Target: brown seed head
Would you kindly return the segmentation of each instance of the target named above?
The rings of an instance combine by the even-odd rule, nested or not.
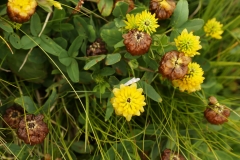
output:
[[[4,113],[3,118],[6,124],[12,128],[15,129],[17,128],[20,121],[24,112],[23,113],[23,108],[19,106],[13,106],[7,109],[5,115]]]
[[[105,49],[105,44],[103,40],[100,38],[99,38],[90,45],[89,46],[87,49],[87,55],[89,56],[93,56],[97,55],[106,54],[108,52],[106,48]]]
[[[26,144],[34,145],[37,144],[42,143],[45,138],[47,135],[49,131],[46,123],[43,122],[44,116],[42,115],[41,114],[36,116],[32,114],[28,115],[26,115],[26,121],[24,117],[21,121],[20,120],[18,131],[17,129],[17,134],[19,138],[23,140]]]
[[[160,73],[161,73],[163,77],[166,77],[171,80],[178,79],[180,79],[185,76],[188,70],[188,65],[191,61],[191,58],[184,55],[184,53],[181,53],[177,51],[169,51],[171,52],[167,52],[162,58],[159,65],[160,65],[158,69]]]
[[[151,0],[150,3],[149,9],[152,14],[155,13],[157,19],[158,18],[160,20],[166,19],[170,17],[172,14],[175,8],[176,7],[175,2],[174,0]]]
[[[205,112],[204,110],[204,115],[207,120],[209,123],[218,125],[219,124],[223,124],[223,123],[228,121],[228,119],[227,119],[230,115],[230,111],[226,106],[222,105],[221,106],[218,102],[217,105],[214,106],[210,108],[206,108]]]
[[[123,35],[124,40],[123,44],[124,43],[126,47],[126,49],[130,54],[134,56],[137,55],[142,55],[148,52],[149,49],[151,45],[152,40],[150,36],[150,35],[146,34],[148,33],[138,31],[136,30],[130,30],[128,33]]]
[[[169,149],[165,149],[161,155],[161,160],[185,160],[185,159],[182,155],[172,151]]]

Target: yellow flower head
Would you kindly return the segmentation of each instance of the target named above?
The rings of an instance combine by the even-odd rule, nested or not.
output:
[[[52,3],[54,6],[55,7],[58,9],[62,9],[61,4],[58,2],[57,1],[53,1]]]
[[[134,83],[129,86],[124,85],[122,84],[120,85],[120,89],[118,88],[114,88],[113,90],[114,96],[111,100],[111,102],[115,110],[115,112],[117,115],[121,115],[125,117],[127,121],[130,121],[132,117],[133,116],[135,115],[140,116],[140,112],[144,112],[144,110],[143,106],[144,106],[147,104],[143,101],[145,101],[145,97],[142,95],[143,89],[141,88],[137,89],[137,87],[136,83]]]
[[[126,23],[125,29],[130,30],[138,28],[137,27],[136,23],[136,19],[135,15],[131,14],[127,14],[126,16],[127,20],[125,21],[124,19],[125,25]]]
[[[204,27],[204,30],[206,34],[206,36],[209,36],[216,39],[220,39],[222,38],[221,34],[223,33],[222,26],[223,26],[220,22],[216,21],[216,18],[214,18],[212,19],[207,21],[207,22]]]
[[[157,23],[157,19],[155,17],[155,12],[153,15],[149,12],[145,10],[141,14],[137,14],[135,18],[136,20],[136,24],[138,28],[136,28],[140,31],[147,32],[149,34],[154,33],[152,32],[156,32],[156,28],[160,26]]]
[[[58,9],[62,9],[61,4],[59,2],[52,0],[47,0],[48,3],[52,5]]]
[[[204,79],[203,74],[204,73],[202,69],[199,64],[198,64],[194,62],[193,63],[189,63],[188,68],[188,73],[181,79],[177,79],[172,81],[174,87],[179,87],[179,90],[183,92],[184,91],[186,90],[187,91],[190,93],[190,92],[194,92],[198,90],[201,90],[201,84],[202,84]]]
[[[196,51],[202,48],[201,44],[200,46],[200,40],[199,42],[200,37],[198,36],[194,36],[192,32],[188,33],[187,29],[184,29],[181,34],[182,35],[180,35],[176,38],[174,39],[176,44],[177,49],[181,52],[182,52],[187,56],[192,57],[196,55],[199,55],[200,53]]]
[[[37,2],[34,0],[8,0],[8,5],[7,3],[8,10],[8,14],[13,21],[20,23],[29,20],[31,16],[35,11],[36,5],[37,7]]]

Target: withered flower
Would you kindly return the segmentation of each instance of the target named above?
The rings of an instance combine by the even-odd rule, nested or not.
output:
[[[142,55],[148,52],[149,49],[151,45],[152,39],[149,34],[140,31],[134,30],[130,30],[128,33],[123,35],[124,40],[123,44],[124,43],[126,47],[126,49],[130,54],[134,56],[137,55]]]
[[[3,118],[6,124],[12,128],[15,129],[17,128],[22,116],[24,112],[23,113],[23,108],[19,106],[14,105],[14,106],[11,107],[7,109],[5,115],[4,113]]]
[[[191,61],[191,58],[184,55],[184,53],[181,53],[177,51],[169,51],[171,52],[167,52],[162,58],[160,62],[160,65],[158,69],[160,73],[161,73],[163,77],[166,77],[171,80],[179,79],[183,77],[184,77],[188,70],[188,65]]]
[[[93,56],[97,55],[106,54],[108,52],[106,48],[105,47],[105,42],[100,38],[97,39],[90,45],[89,46],[87,49],[87,55],[89,56]]]
[[[204,111],[204,115],[207,120],[209,123],[218,125],[219,124],[223,124],[223,123],[228,121],[228,119],[227,119],[230,115],[230,110],[224,105],[219,104],[216,98],[212,96],[209,99],[209,107]]]
[[[32,114],[28,115],[26,115],[26,119],[24,118],[20,121],[18,131],[17,129],[17,134],[19,138],[23,140],[26,144],[34,145],[37,144],[42,143],[45,138],[47,135],[49,131],[46,123],[44,121],[43,123],[44,116],[41,114],[36,116]]]
[[[169,149],[165,149],[161,155],[161,160],[185,160],[185,159],[182,155],[177,153],[178,152],[174,152]]]
[[[122,2],[126,2],[129,6],[128,5],[128,9],[127,13],[134,9],[135,5],[133,1],[134,0],[115,0],[115,6],[116,4],[116,3],[121,1]]]
[[[151,0],[150,3],[149,9],[152,14],[155,13],[157,19],[158,18],[160,20],[166,19],[170,17],[172,14],[175,8],[176,7],[175,2],[174,0]]]

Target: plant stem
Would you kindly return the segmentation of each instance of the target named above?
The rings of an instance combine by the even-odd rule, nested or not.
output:
[[[39,34],[38,36],[39,38],[42,34],[47,24],[49,19],[52,12],[49,12],[47,15],[47,16],[43,25],[42,29]],[[28,58],[28,57],[32,51],[34,49],[32,48],[31,48],[24,59],[24,60],[18,71],[18,72],[22,69],[26,62]]]

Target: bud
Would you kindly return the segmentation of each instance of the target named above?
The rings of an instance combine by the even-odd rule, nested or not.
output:
[[[159,65],[160,65],[158,69],[160,73],[161,73],[163,77],[166,77],[171,80],[180,79],[186,75],[188,71],[188,64],[191,62],[191,58],[184,55],[184,53],[181,53],[177,51],[169,51],[171,52],[167,52],[162,58]]]
[[[210,96],[208,100],[209,100],[209,105],[215,105],[219,102],[217,100],[214,96]]]
[[[123,35],[124,40],[123,44],[124,43],[126,47],[126,49],[130,54],[134,56],[138,55],[142,55],[148,52],[149,49],[151,45],[152,40],[150,36],[147,33],[135,30],[130,30],[128,33]]]
[[[97,40],[90,45],[89,46],[87,49],[87,55],[89,56],[93,56],[97,55],[106,54],[108,52],[106,48],[105,49],[105,44],[103,40],[99,38]]]
[[[28,21],[34,13],[36,8],[37,4],[36,0],[8,0],[7,7],[7,13],[10,19],[15,22],[20,23],[22,23]]]
[[[149,9],[152,14],[154,13],[156,14],[156,18],[158,18],[160,20],[166,19],[170,17],[172,14],[175,8],[176,7],[175,2],[174,0],[152,0],[150,1],[150,5]]]

